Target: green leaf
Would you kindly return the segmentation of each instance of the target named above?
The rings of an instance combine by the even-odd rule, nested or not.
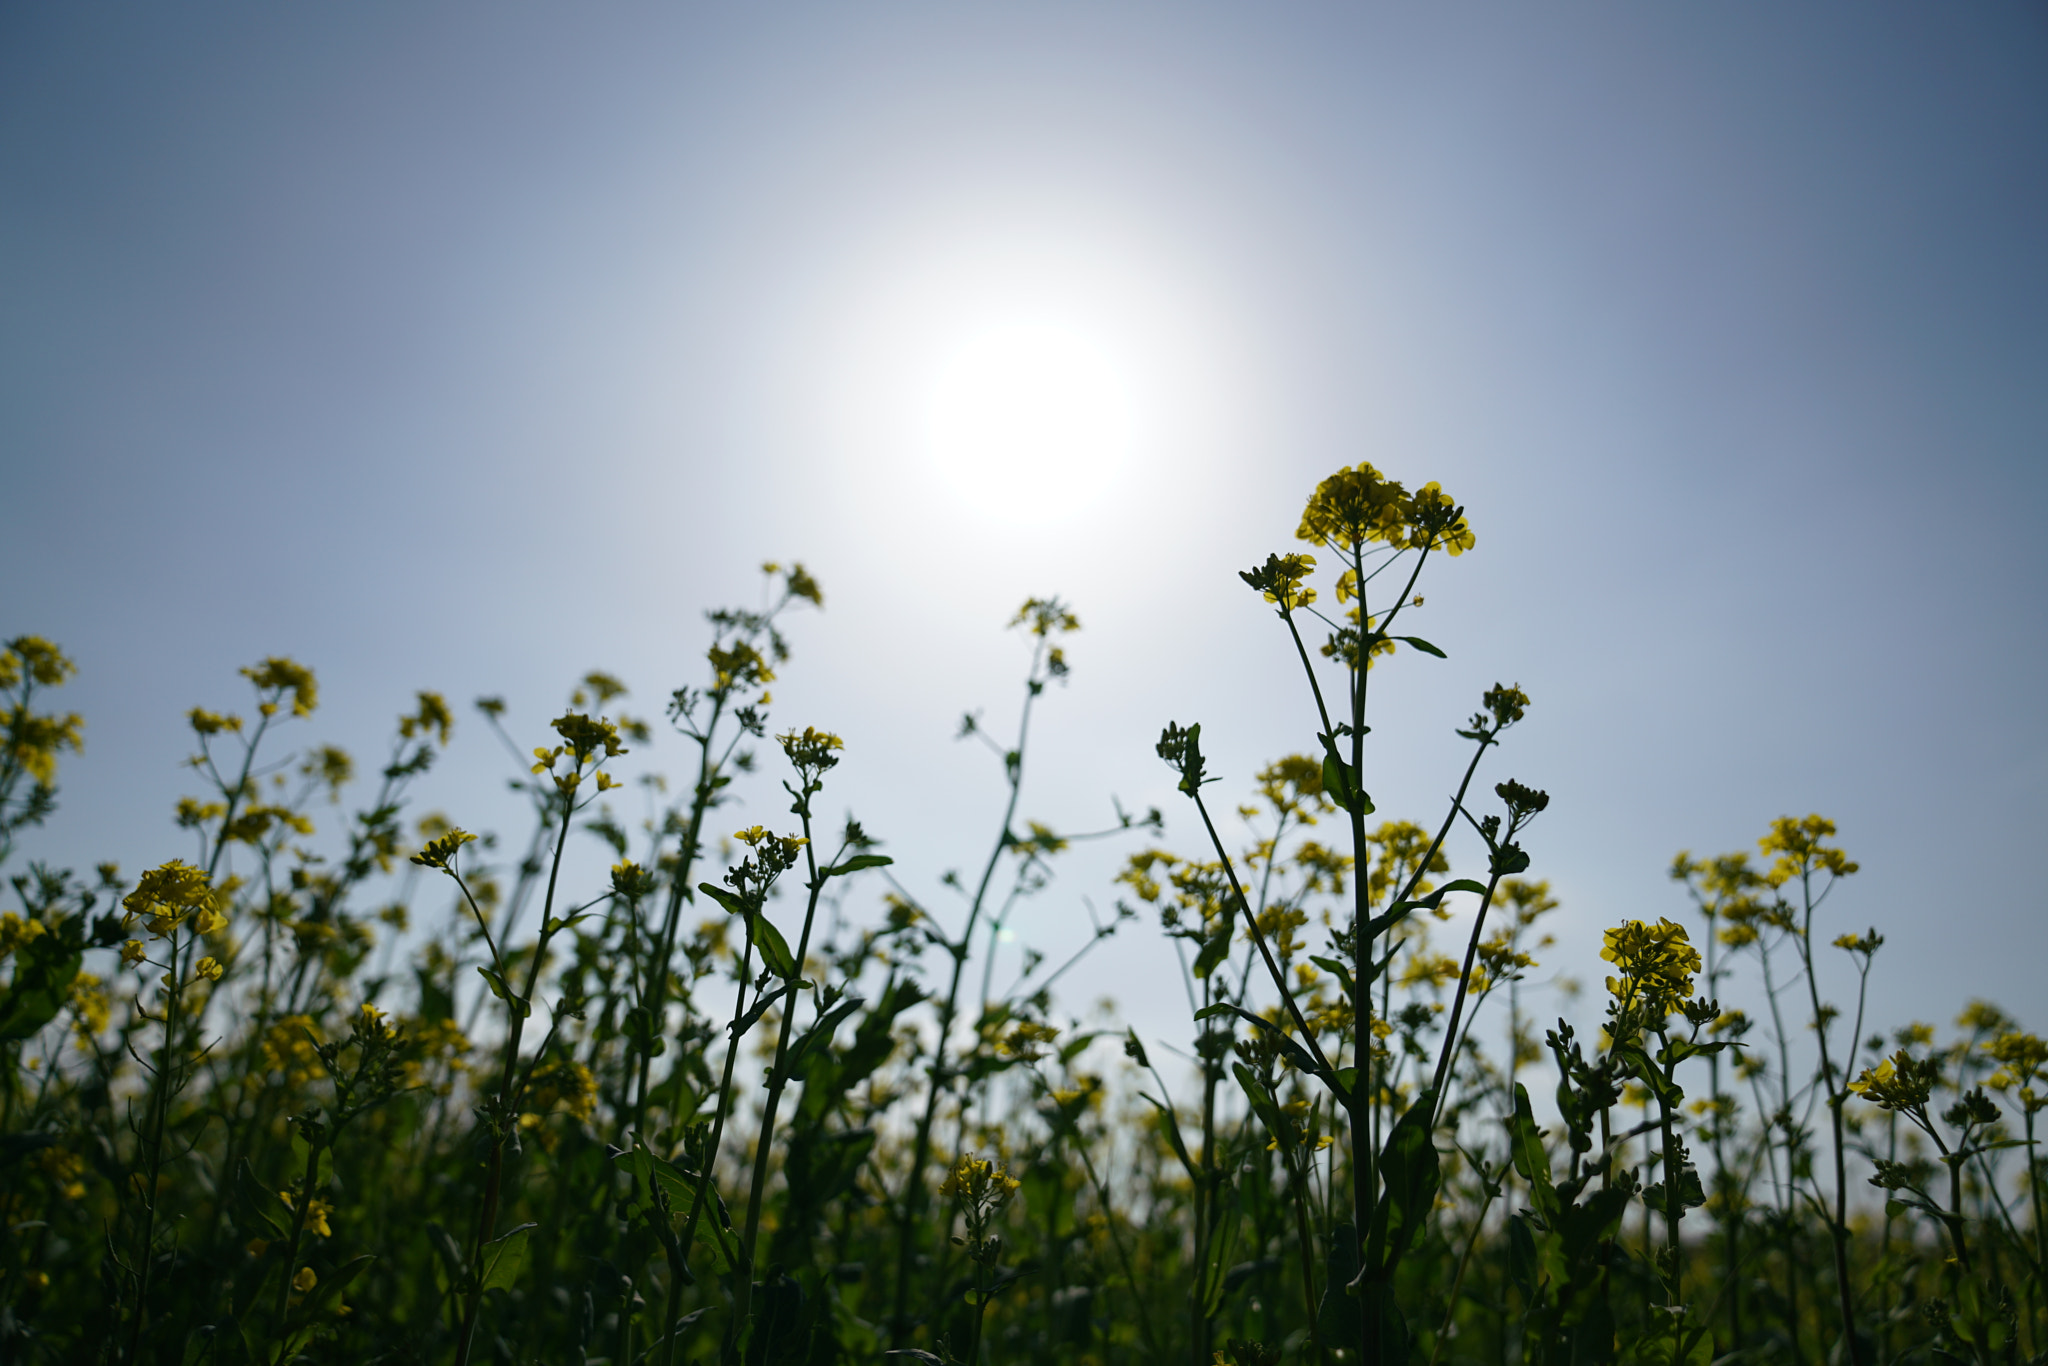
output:
[[[866,869],[891,865],[894,861],[890,856],[871,853],[863,853],[821,870],[821,878],[841,876]]]
[[[1311,1075],[1320,1077],[1324,1074],[1311,1053],[1285,1033],[1281,1027],[1262,1017],[1231,1003],[1217,1003],[1196,1012],[1194,1018],[1198,1021],[1226,1014],[1242,1019],[1270,1036],[1282,1054],[1298,1069]]]
[[[1058,1060],[1062,1066],[1069,1064],[1106,1031],[1091,1031],[1076,1035],[1064,1042],[1057,1053]]]
[[[526,1260],[528,1235],[538,1224],[526,1222],[483,1246],[481,1288],[486,1291],[494,1288],[510,1290],[515,1284]]]
[[[750,914],[751,908],[742,898],[730,891],[707,882],[699,883],[699,889],[712,898],[730,914],[744,916]]]
[[[1229,1269],[1234,1264],[1241,1218],[1241,1209],[1235,1190],[1228,1190],[1222,1193],[1209,1241],[1205,1262],[1201,1270],[1200,1301],[1204,1318],[1213,1317],[1219,1308],[1227,1287]]]
[[[1439,648],[1425,640],[1410,636],[1398,636],[1391,638],[1401,641],[1422,652],[1443,659],[1447,659],[1447,655]]]
[[[1277,1141],[1287,1134],[1290,1128],[1273,1096],[1244,1063],[1233,1062],[1233,1072],[1253,1109],[1272,1137]]]
[[[493,995],[503,1002],[522,1019],[531,1014],[530,1003],[514,994],[502,976],[494,969],[486,965],[478,965],[477,970],[485,979]]]
[[[1681,1218],[1686,1210],[1705,1206],[1706,1196],[1696,1168],[1688,1164],[1682,1170],[1677,1189]],[[1641,1195],[1646,1206],[1661,1218],[1667,1213],[1668,1190],[1666,1184],[1660,1181],[1645,1188]]]
[[[1335,976],[1341,985],[1348,1000],[1356,1002],[1357,990],[1350,966],[1335,958],[1319,956],[1311,956],[1309,962]]]
[[[736,1023],[727,1025],[727,1032],[735,1042],[749,1032],[775,1002],[793,990],[793,984],[785,983],[758,995],[754,1002]]]
[[[753,928],[756,946],[760,949],[764,965],[777,976],[786,979],[795,978],[798,968],[784,938],[763,913],[753,918]]]
[[[1162,1134],[1191,1178],[1198,1177],[1198,1170],[1186,1146],[1177,1121],[1177,1117],[1170,1106],[1147,1093],[1141,1092],[1141,1098],[1153,1106],[1157,1112],[1157,1121]]]
[[[1199,980],[1204,980],[1227,958],[1231,945],[1235,922],[1231,917],[1225,917],[1216,932],[1205,939],[1193,965],[1193,975]]]
[[[1337,1223],[1331,1232],[1323,1293],[1317,1315],[1317,1331],[1326,1344],[1349,1344],[1358,1342],[1362,1331],[1361,1304],[1353,1285],[1360,1268],[1358,1240],[1355,1225],[1347,1221]]]
[[[1334,739],[1326,734],[1318,736],[1324,750],[1322,780],[1325,793],[1343,809],[1362,814],[1372,814],[1376,809],[1370,797],[1360,788],[1356,770],[1338,755]]]
[[[308,1141],[300,1129],[294,1125],[291,1131],[292,1171],[294,1175],[289,1187],[296,1193],[307,1169],[310,1151]],[[312,1190],[316,1192],[326,1186],[331,1178],[332,1168],[332,1151],[330,1146],[323,1142],[314,1170]]]
[[[878,1138],[871,1127],[832,1131],[810,1128],[799,1131],[792,1140],[784,1172],[791,1206],[815,1212],[852,1189]]]
[[[636,1218],[655,1213],[648,1192],[649,1180],[658,1185],[668,1200],[670,1227],[678,1233],[685,1227],[701,1186],[704,1204],[687,1256],[700,1269],[721,1276],[733,1268],[732,1245],[736,1239],[729,1213],[714,1184],[706,1183],[696,1174],[652,1154],[638,1146],[632,1152],[618,1154],[616,1161],[633,1175],[633,1194],[629,1201],[629,1212]]]
[[[237,1160],[236,1185],[246,1211],[255,1217],[267,1238],[274,1242],[288,1238],[290,1232],[272,1212],[272,1208],[282,1206],[275,1194],[265,1188],[255,1179],[250,1161],[244,1157]]]
[[[1435,910],[1447,894],[1461,892],[1484,896],[1488,889],[1486,885],[1469,879],[1457,879],[1420,898],[1395,903],[1385,912],[1368,921],[1368,940],[1376,938],[1418,909]]]
[[[62,1010],[82,961],[82,952],[57,934],[45,934],[15,950],[16,968],[10,988],[0,998],[0,1042],[12,1042],[32,1037]]]
[[[1375,1210],[1361,1276],[1387,1282],[1403,1257],[1421,1237],[1433,1208],[1441,1177],[1439,1157],[1433,1141],[1434,1090],[1424,1090],[1395,1123],[1379,1160],[1384,1190]]]
[[[1640,1044],[1630,1043],[1614,1050],[1614,1055],[1626,1065],[1627,1072],[1653,1092],[1662,1105],[1675,1110],[1683,1101],[1685,1094],[1683,1088],[1664,1074]]]
[[[1541,1133],[1534,1121],[1531,1103],[1525,1087],[1516,1082],[1514,1093],[1514,1114],[1508,1122],[1510,1154],[1515,1171],[1530,1184],[1534,1210],[1548,1222],[1554,1222],[1558,1212],[1559,1200],[1553,1184],[1549,1156],[1543,1144]]]
[[[785,1062],[784,1072],[786,1077],[801,1077],[808,1053],[815,1049],[827,1047],[839,1024],[865,1004],[864,998],[848,996],[830,1007],[813,1023],[791,1048]]]
[[[802,1122],[817,1123],[853,1088],[861,1084],[888,1060],[897,1047],[892,1028],[899,1016],[925,999],[923,989],[912,979],[899,979],[887,985],[856,1027],[851,1041],[844,1049],[830,1056],[829,1068],[820,1060],[814,1060],[806,1074],[799,1112]]]

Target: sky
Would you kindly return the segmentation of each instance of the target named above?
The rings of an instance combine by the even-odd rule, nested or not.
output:
[[[1483,779],[1516,777],[1553,797],[1526,843],[1562,903],[1539,976],[1599,983],[1598,930],[1625,918],[1687,917],[1672,854],[1746,848],[1775,816],[1817,811],[1862,871],[1830,899],[1818,931],[1887,938],[1872,977],[1873,1015],[1947,1023],[1974,996],[2048,1025],[2038,987],[2048,956],[2042,882],[2028,871],[2047,824],[2048,18],[2037,4],[23,5],[0,8],[0,632],[56,639],[77,660],[83,755],[66,761],[60,811],[16,857],[132,870],[190,851],[168,817],[188,790],[182,713],[244,702],[236,669],[271,653],[315,666],[322,709],[288,742],[377,753],[417,687],[466,705],[447,759],[416,798],[471,828],[519,833],[504,752],[465,709],[502,694],[523,743],[600,667],[633,689],[624,706],[658,720],[662,699],[702,677],[703,610],[759,599],[758,563],[801,559],[824,585],[825,609],[788,622],[793,657],[776,685],[773,725],[819,725],[847,738],[823,806],[860,815],[904,883],[950,916],[938,876],[984,858],[1001,816],[999,765],[955,734],[963,711],[1011,724],[1027,652],[1004,623],[1027,594],[1075,605],[1071,679],[1043,698],[1027,764],[1024,813],[1065,830],[1157,805],[1165,844],[1198,853],[1199,826],[1152,751],[1161,724],[1201,722],[1223,808],[1267,759],[1314,748],[1314,713],[1279,626],[1235,571],[1295,546],[1300,506],[1320,477],[1371,460],[1390,478],[1439,482],[1467,507],[1477,547],[1430,565],[1412,626],[1449,659],[1404,652],[1377,669],[1367,782],[1382,812],[1433,822],[1465,757],[1453,731],[1494,681],[1521,683],[1535,703]],[[1154,1038],[1190,1032],[1171,951],[1150,924],[1127,926],[1062,984],[1078,1016],[1104,997]],[[1093,846],[1017,919],[1024,945],[1063,957],[1117,896],[1109,878],[1135,840]],[[738,825],[787,819],[771,772],[725,814]],[[682,769],[673,736],[626,761],[625,773]],[[1830,997],[1853,989],[1846,959],[1828,964]]]

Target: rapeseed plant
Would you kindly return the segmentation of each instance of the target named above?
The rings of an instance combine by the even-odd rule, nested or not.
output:
[[[1302,745],[1239,780],[1212,767],[1202,724],[1167,724],[1156,742],[1193,819],[1177,848],[1159,811],[1067,823],[1026,810],[1052,688],[1076,680],[1081,619],[1062,598],[1031,597],[1008,623],[1025,647],[1018,710],[1001,728],[970,711],[959,734],[992,756],[990,838],[958,872],[913,876],[860,819],[826,820],[827,787],[888,755],[887,739],[769,723],[797,612],[825,602],[802,565],[766,564],[759,605],[710,612],[700,679],[669,694],[665,717],[688,751],[683,782],[642,777],[650,815],[635,832],[610,807],[656,737],[618,676],[584,672],[544,729],[485,697],[475,714],[512,755],[529,827],[508,838],[408,808],[413,788],[459,729],[445,697],[418,692],[377,767],[320,743],[279,749],[321,701],[315,673],[284,657],[243,669],[244,706],[188,710],[196,783],[138,876],[104,863],[90,879],[11,858],[55,804],[85,723],[48,700],[76,671],[56,645],[21,635],[0,654],[0,853],[15,899],[0,920],[0,1360],[34,1362],[831,1363],[1383,1363],[2022,1362],[2048,1350],[2048,1175],[2036,1129],[2048,1096],[2048,1046],[1996,1006],[1972,1002],[1949,1036],[1922,1024],[1865,1036],[1884,936],[1816,924],[1856,868],[1821,815],[1773,820],[1755,849],[1671,865],[1699,918],[1683,924],[1651,906],[1581,946],[1545,932],[1560,899],[1537,873],[1546,792],[1478,771],[1532,711],[1521,687],[1496,684],[1457,731],[1450,803],[1428,824],[1377,812],[1370,681],[1446,652],[1414,631],[1425,567],[1477,548],[1461,504],[1358,464],[1313,489],[1289,550],[1239,576],[1277,615]],[[1054,990],[1088,953],[1140,917],[1156,923],[1189,1002],[1190,1030],[1158,1038],[1063,1008]],[[1135,839],[1112,883],[1115,910],[1068,944],[1013,943],[1031,897],[1064,894],[1070,853],[1093,839]],[[1599,1027],[1532,1020],[1533,974],[1600,964]],[[1819,947],[1847,954],[1858,988],[1852,1010],[1826,1000]],[[567,850],[589,838],[605,857],[587,887]]]

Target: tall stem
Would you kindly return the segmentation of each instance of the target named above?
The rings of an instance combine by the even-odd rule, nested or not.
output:
[[[797,983],[801,977],[824,880],[819,871],[811,838],[810,787],[809,782],[797,805],[805,840],[806,869],[809,875],[807,906],[791,973],[785,980],[785,995],[782,1002],[780,1028],[768,1079],[768,1092],[756,1145],[756,1154],[736,1276],[736,1305],[728,1336],[728,1344],[735,1344],[751,1312],[751,1296],[756,1247],[779,1105],[788,1081],[786,1062],[796,1016]]]
[[[574,785],[564,787],[556,840],[542,912],[542,933],[536,941],[524,995],[507,1003],[509,1030],[494,1122],[497,1128],[487,1159],[485,1190],[473,1240],[464,1315],[455,1360],[456,1366],[468,1366],[483,1295],[482,1274],[483,1257],[497,1221],[502,1188],[506,1137],[518,1120],[513,1114],[519,1055],[524,1025],[545,956],[561,864],[574,809]]]
[[[958,998],[972,941],[994,875],[1003,853],[1010,847],[1010,831],[1020,799],[1025,749],[1033,703],[1044,686],[1037,673],[1044,648],[1041,644],[1032,665],[1019,724],[1018,741],[1007,764],[1009,790],[1001,830],[980,877],[960,940],[943,945],[954,959],[947,995],[940,1008],[926,1103],[915,1132],[900,1214],[894,1306],[890,1324],[890,1341],[899,1346],[907,1339],[909,1294],[917,1221],[923,1213],[926,1193],[924,1179],[938,1107],[950,1081],[946,1062],[950,1037],[957,1018]]]

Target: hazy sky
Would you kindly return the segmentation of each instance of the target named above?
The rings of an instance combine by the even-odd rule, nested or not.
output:
[[[752,597],[758,560],[801,557],[823,581],[828,610],[796,620],[775,720],[847,736],[825,807],[852,805],[920,890],[982,856],[1001,808],[994,761],[950,739],[963,709],[1010,717],[1024,655],[1001,626],[1026,593],[1063,593],[1083,617],[1071,685],[1046,699],[1025,807],[1067,827],[1157,802],[1185,850],[1198,833],[1151,747],[1164,720],[1199,721],[1228,795],[1267,757],[1313,747],[1313,714],[1277,626],[1234,571],[1283,548],[1317,478],[1361,458],[1410,483],[1436,478],[1469,507],[1477,551],[1431,569],[1416,623],[1451,659],[1401,655],[1378,671],[1370,787],[1384,812],[1434,820],[1464,753],[1450,733],[1492,681],[1520,681],[1536,705],[1488,771],[1553,793],[1529,847],[1566,906],[1544,966],[1597,983],[1599,926],[1684,911],[1669,857],[1746,846],[1780,813],[1827,812],[1864,870],[1829,903],[1825,933],[1880,927],[1878,1018],[1948,1020],[1970,995],[1992,996],[2039,1026],[2048,914],[2033,863],[2048,827],[2043,621],[2048,365],[2048,13],[2037,4],[1583,5],[6,5],[0,17],[0,634],[44,633],[77,657],[88,752],[67,765],[62,810],[23,855],[138,868],[188,851],[172,824],[185,707],[239,705],[238,665],[288,652],[320,670],[326,704],[302,734],[372,753],[413,687],[505,695],[531,744],[584,669],[622,674],[642,716],[701,672],[702,608]],[[1127,931],[1072,981],[1076,1009],[1108,993],[1159,1033],[1185,1029],[1172,957],[1151,927]],[[471,719],[417,806],[513,834],[503,755]],[[1020,923],[1023,940],[1059,953],[1111,897],[1108,853],[1084,859]],[[1023,427],[1044,458],[1014,459],[1012,374],[1051,402]],[[732,825],[779,816],[765,782]],[[680,771],[674,739],[634,759]]]

